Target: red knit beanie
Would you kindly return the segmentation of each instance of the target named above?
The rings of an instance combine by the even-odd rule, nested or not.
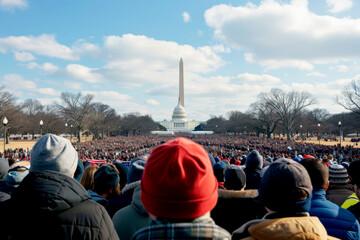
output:
[[[193,219],[203,215],[214,208],[217,202],[218,196],[217,188],[218,184],[213,172],[211,162],[208,155],[202,146],[186,138],[177,138],[157,147],[152,152],[146,164],[141,183],[141,200],[147,211],[157,217],[176,219]]]

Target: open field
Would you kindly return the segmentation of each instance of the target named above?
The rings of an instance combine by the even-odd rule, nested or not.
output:
[[[6,144],[5,149],[12,149],[21,148],[25,149],[27,148],[31,149],[36,142],[38,140],[9,140],[9,142],[10,143]],[[3,152],[4,148],[4,141],[2,140],[0,140],[0,152]],[[88,136],[90,137],[82,137],[82,142],[85,141],[90,141],[92,138],[92,136]],[[72,141],[76,141],[76,139],[77,138],[73,137]]]
[[[6,145],[6,149],[11,149],[22,148],[26,149],[27,148],[31,149],[36,142],[36,140],[10,140],[8,145],[7,143]],[[342,140],[342,146],[350,145],[356,148],[360,148],[360,144],[356,145],[356,143],[352,142],[350,142],[350,138],[345,138],[345,140]],[[327,143],[324,139],[320,139],[320,144],[325,145],[334,145],[339,144],[339,141],[327,141]],[[311,137],[313,138],[307,138],[307,140],[302,142],[304,142],[318,144],[319,144],[319,139],[318,141],[316,137]],[[0,144],[2,144],[0,147],[0,152],[3,152],[4,146],[3,148],[4,144],[3,140],[0,140]],[[93,138],[90,135],[88,138],[84,137],[83,136],[82,141],[89,141]],[[76,137],[71,140],[76,141]],[[301,140],[297,140],[297,142],[301,142]]]

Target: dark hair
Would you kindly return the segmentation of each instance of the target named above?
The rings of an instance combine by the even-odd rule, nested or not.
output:
[[[329,176],[329,172],[328,168],[321,160],[317,159],[307,158],[308,159],[304,159],[299,163],[303,165],[308,172],[313,186],[313,189],[326,189],[328,182]]]
[[[360,187],[360,173],[359,175],[360,169],[360,160],[356,160],[352,162],[351,162],[348,169],[348,173],[351,179],[351,182],[359,187]]]

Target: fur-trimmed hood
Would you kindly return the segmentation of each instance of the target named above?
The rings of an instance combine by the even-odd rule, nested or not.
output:
[[[256,198],[258,195],[258,191],[257,189],[245,190],[230,190],[218,189],[218,192],[219,198]]]
[[[135,189],[136,188],[140,186],[141,180],[133,182],[129,184],[128,184],[122,189],[121,194],[124,194],[129,191],[134,191]]]

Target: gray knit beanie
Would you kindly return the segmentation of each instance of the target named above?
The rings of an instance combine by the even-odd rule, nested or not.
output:
[[[52,134],[47,134],[37,141],[33,147],[31,151],[31,161],[30,172],[39,171],[50,170],[59,172],[64,174],[72,178],[77,166],[78,160],[78,155],[76,151],[72,145],[70,141],[62,137]]]

